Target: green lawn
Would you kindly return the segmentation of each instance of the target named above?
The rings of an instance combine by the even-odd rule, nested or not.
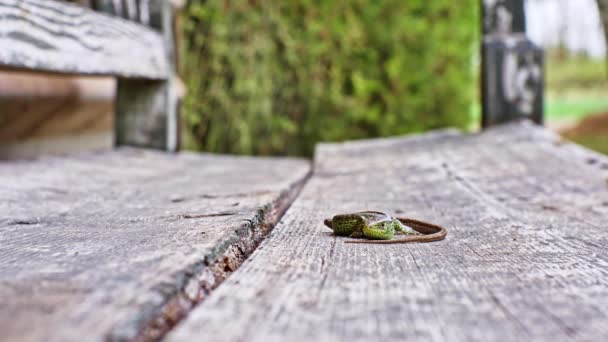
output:
[[[591,136],[578,136],[570,139],[573,141],[588,148],[604,154],[608,154],[608,136],[602,135],[593,135]]]
[[[580,97],[561,97],[557,95],[548,95],[545,101],[544,115],[546,122],[555,121],[568,119],[579,120],[591,115],[604,112],[608,112],[608,89],[605,97],[594,95],[586,95],[584,94]],[[478,101],[473,104],[471,111],[472,121],[471,129],[476,129],[481,121],[481,105]]]
[[[549,95],[547,100],[545,102],[545,116],[546,120],[577,119],[581,119],[591,115],[608,111],[608,91],[607,96],[603,97],[590,95],[590,96],[574,98],[562,97],[555,95]]]
[[[553,51],[548,51],[546,55],[545,76],[545,97],[544,112],[545,122],[551,125],[552,121],[555,125],[574,123],[589,116],[608,112],[608,74],[604,60],[595,60],[579,57],[572,57],[565,59],[558,59]],[[570,139],[580,144],[608,155],[608,136],[599,135],[591,136],[575,136]],[[470,130],[478,130],[481,120],[481,103],[480,99],[473,104],[471,111],[472,120]]]
[[[608,74],[605,61],[601,59],[592,60],[587,58],[573,57],[566,59],[557,59],[549,51],[547,55],[546,74],[546,87],[547,93],[545,107],[545,117],[547,122],[570,121],[577,121],[593,115],[608,112]],[[573,131],[569,134],[570,139],[584,146],[608,155],[608,136],[600,132],[607,132],[608,128],[598,127],[597,133],[593,134],[589,133],[573,133],[579,130]]]
[[[601,59],[592,59],[576,56],[564,59],[556,58],[554,52],[548,51],[545,68],[546,74],[546,89],[545,116],[547,120],[576,119],[581,119],[590,115],[608,111],[608,74],[605,61]]]
[[[544,116],[547,122],[555,120],[578,120],[591,115],[608,111],[608,74],[604,60],[573,57],[563,60],[556,58],[554,52],[548,51],[545,69],[546,76]],[[481,110],[480,99],[472,105],[471,114],[473,119],[472,128],[478,127],[481,116]]]

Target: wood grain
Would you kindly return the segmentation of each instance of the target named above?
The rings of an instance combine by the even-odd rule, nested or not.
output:
[[[2,341],[86,341],[152,339],[161,335],[239,265],[269,230],[296,195],[310,168],[308,162],[294,159],[232,157],[194,154],[167,154],[135,149],[120,149],[113,152],[8,163],[0,163],[0,327]]]
[[[608,338],[608,159],[565,142],[541,128],[524,123],[493,128],[483,133],[464,136],[446,132],[399,140],[356,142],[337,145],[322,145],[318,148],[312,177],[278,225],[246,262],[166,337],[168,341],[405,341],[600,341]],[[449,231],[445,241],[423,244],[381,245],[356,245],[343,243],[346,238],[335,237],[323,226],[323,219],[337,213],[374,209],[443,224]]]
[[[0,159],[19,158],[29,158],[50,153],[64,153],[78,151],[109,149],[113,148],[114,108],[113,104],[116,82],[110,77],[71,76],[43,73],[29,73],[0,71],[0,145]]]
[[[103,132],[110,133],[113,128],[113,106],[116,83],[111,77],[79,77],[38,73],[29,73],[0,71],[0,139],[0,143],[16,142],[36,138],[41,138]]]
[[[76,74],[113,75],[125,78],[164,79],[169,78],[169,66],[166,58],[163,38],[157,31],[131,21],[99,13],[87,8],[58,1],[44,0],[0,0],[0,64],[9,67],[41,70],[53,72]]]

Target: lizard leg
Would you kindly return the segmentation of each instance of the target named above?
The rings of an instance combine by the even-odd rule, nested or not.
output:
[[[393,219],[392,223],[394,226],[396,231],[401,234],[406,235],[423,235],[412,228],[403,224],[402,222],[396,219]]]
[[[348,236],[350,237],[355,238],[363,238],[364,236],[363,232],[361,231],[356,231],[352,233]]]

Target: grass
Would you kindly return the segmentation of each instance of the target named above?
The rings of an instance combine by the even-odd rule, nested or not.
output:
[[[583,94],[579,97],[568,97],[549,94],[545,100],[544,104],[545,110],[544,116],[546,121],[572,120],[579,120],[594,114],[608,111],[608,89],[606,95],[602,97],[598,95]],[[481,119],[481,104],[477,102],[473,104],[471,111],[472,123],[472,129],[477,128]]]
[[[605,97],[593,96],[574,98],[568,98],[549,95],[547,100],[545,102],[545,116],[547,120],[576,119],[581,119],[591,115],[605,111],[608,111],[608,91]]]
[[[601,59],[592,59],[579,56],[575,56],[568,58],[557,58],[556,53],[549,51],[545,69],[546,73],[546,87],[545,116],[547,120],[580,119],[598,113],[608,111],[608,74],[605,61]]]
[[[548,51],[545,68],[546,75],[545,84],[545,93],[544,114],[546,122],[567,120],[572,121],[579,120],[594,114],[608,111],[608,74],[604,60],[600,59],[591,59],[578,56],[567,58],[557,58],[555,51]],[[473,104],[471,111],[472,122],[471,129],[478,129],[481,118],[481,107],[480,99]]]
[[[601,59],[593,59],[577,56],[566,58],[557,58],[555,51],[547,51],[545,70],[545,92],[544,115],[546,123],[576,123],[583,119],[594,115],[608,112],[608,73],[605,61]],[[569,139],[584,146],[608,155],[608,134],[595,134],[584,133],[574,130],[573,134],[569,134]],[[472,119],[470,130],[478,130],[481,120],[481,103],[480,99],[473,104],[470,115]]]
[[[561,57],[557,57],[555,52],[550,51],[546,53],[546,86],[549,91],[562,92],[568,92],[573,89],[605,89],[608,85],[608,73],[606,69],[606,62],[602,59],[593,59],[581,56]]]
[[[602,153],[608,154],[608,136],[603,133],[590,133],[577,128],[583,119],[598,114],[608,112],[608,73],[606,63],[603,59],[591,59],[579,56],[575,56],[567,58],[557,58],[557,54],[553,51],[548,51],[546,62],[546,88],[545,117],[547,122],[572,121],[576,123],[574,127],[565,132],[569,139],[584,146]]]
[[[569,138],[569,140],[601,153],[608,155],[608,136],[604,135],[582,135],[578,136]]]

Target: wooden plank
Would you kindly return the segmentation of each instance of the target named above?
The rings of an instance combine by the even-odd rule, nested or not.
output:
[[[0,99],[25,98],[31,98],[35,99],[44,98],[69,97],[76,98],[86,101],[103,101],[112,102],[114,98],[116,85],[114,78],[109,77],[61,75],[48,73],[38,72],[10,71],[0,69]]]
[[[563,142],[551,133],[527,124],[513,124],[470,136],[437,135],[433,138],[413,138],[370,149],[360,142],[342,146],[322,145],[317,151],[313,177],[270,235],[244,264],[167,336],[167,341],[389,341],[601,341],[608,336],[608,187],[608,159]],[[449,231],[445,241],[425,244],[375,245],[344,244],[344,238],[333,236],[323,225],[323,219],[333,214],[367,209],[383,210],[444,225]]]
[[[41,70],[59,73],[113,75],[127,78],[164,79],[169,78],[169,66],[167,62],[162,36],[154,30],[130,21],[96,12],[84,7],[51,0],[0,0],[0,65],[9,67]]]
[[[113,149],[114,137],[111,131],[103,131],[99,132],[92,132],[68,134],[60,136],[55,136],[31,138],[26,140],[0,143],[0,162],[7,162],[12,160],[35,159],[44,156],[54,155],[79,154],[104,151],[108,151]]]
[[[0,99],[0,106],[4,112],[0,116],[0,144],[41,138],[67,136],[88,133],[103,133],[111,135],[113,126],[113,112],[112,103],[104,101],[83,101],[73,98],[48,98],[44,99],[16,99],[6,100]],[[110,144],[110,148],[114,145]]]
[[[193,154],[167,154],[135,149],[120,149],[113,152],[0,164],[0,328],[2,341],[83,341],[154,339],[168,329],[240,264],[269,230],[297,194],[310,169],[308,161],[293,159],[236,157]]]
[[[15,72],[0,71],[0,130],[0,159],[5,157],[4,151],[7,143],[16,143],[33,139],[71,136],[82,134],[96,134],[103,133],[111,137],[113,130],[113,106],[116,83],[114,79],[110,77],[69,76],[52,74]],[[114,145],[111,138],[105,148],[110,148]]]
[[[181,96],[178,92],[178,84],[177,80],[174,33],[174,10],[168,1],[153,1],[149,5],[150,24],[162,32],[165,54],[169,68],[167,81],[154,81],[119,79],[117,90],[116,115],[115,126],[116,145],[126,145],[157,148],[173,152],[179,149],[178,130],[179,124],[178,103]]]
[[[0,154],[0,159],[29,158],[51,153],[71,153],[114,148],[114,107],[113,105],[116,82],[112,77],[71,76],[43,73],[15,72],[0,71]]]

